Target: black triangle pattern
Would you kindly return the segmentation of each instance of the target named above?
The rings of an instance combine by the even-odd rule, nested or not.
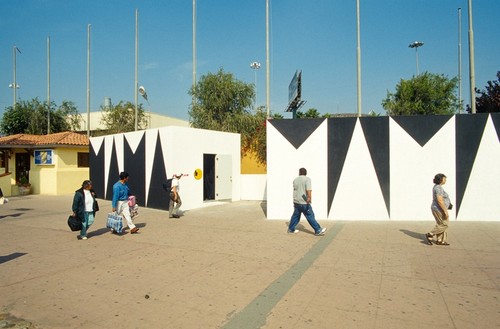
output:
[[[160,133],[158,131],[155,149],[152,172],[151,173],[151,180],[149,188],[148,197],[148,207],[158,209],[168,210],[169,202],[169,194],[164,190],[162,184],[166,182],[167,178],[166,170],[164,164],[163,150],[160,138]]]
[[[451,115],[441,115],[425,116],[394,116],[391,118],[406,131],[419,145],[423,147],[453,116]]]
[[[90,143],[89,172],[89,176],[92,181],[92,186],[97,195],[98,198],[104,198],[105,194],[104,183],[104,172],[105,174],[104,164],[105,154],[104,149],[104,142],[100,149],[100,153],[96,154],[92,143]]]
[[[145,177],[145,135],[143,132],[141,139],[134,154],[127,139],[128,138],[136,138],[135,134],[131,136],[124,134],[124,160],[125,158],[124,165],[125,171],[129,173],[130,177],[128,183],[130,190],[131,195],[135,195],[137,203],[142,207],[145,203],[145,179],[142,178]]]
[[[500,143],[500,113],[490,113],[491,118],[494,124],[494,126]]]
[[[478,150],[488,117],[487,113],[483,114],[456,115],[456,188],[456,215],[458,215],[460,208],[470,176]]]
[[[387,211],[390,219],[390,154],[389,131],[389,117],[361,117],[360,121],[365,137],[372,161],[384,199]]]
[[[327,157],[328,161],[328,206],[327,211],[329,214],[338,185],[349,147],[351,141],[357,118],[353,117],[343,118],[328,119],[328,145],[327,147],[328,153]]]
[[[325,119],[276,119],[268,120],[280,133],[284,137],[297,149],[301,146],[306,139],[318,128]]]
[[[119,177],[119,172],[118,165],[116,148],[115,139],[117,137],[113,137],[112,150],[111,154],[110,165],[108,175],[108,179],[106,191],[106,199],[108,200],[112,200],[113,196],[113,185],[118,181]]]

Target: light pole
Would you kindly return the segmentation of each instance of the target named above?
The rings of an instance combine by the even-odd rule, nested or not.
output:
[[[459,6],[458,11],[458,80],[459,86],[458,90],[459,106],[459,114],[461,113],[462,107],[462,37],[461,30],[462,26],[461,21],[462,23],[461,14],[461,9]]]
[[[474,39],[473,35],[472,14],[472,0],[468,0],[468,11],[469,33],[469,71],[470,89],[470,93],[471,113],[476,113],[476,108],[475,85],[475,72],[474,49]]]
[[[17,89],[21,87],[17,84],[16,75],[16,55],[18,51],[21,55],[21,53],[20,49],[15,46],[13,46],[13,83],[8,85],[11,88],[13,88],[13,108],[15,109],[17,101]]]
[[[255,62],[250,63],[250,67],[254,70],[254,81],[255,87],[256,99],[257,101],[257,70],[260,69],[261,65],[260,63],[255,61]]]
[[[417,77],[419,74],[419,69],[418,52],[418,47],[420,47],[424,45],[424,43],[423,42],[415,41],[408,46],[411,48],[415,48],[416,52],[416,65]]]

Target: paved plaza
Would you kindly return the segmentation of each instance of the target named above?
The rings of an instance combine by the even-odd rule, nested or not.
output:
[[[0,206],[0,328],[14,327],[36,329],[71,328],[216,328],[226,329],[275,328],[292,329],[345,328],[402,329],[500,328],[500,222],[450,222],[449,239],[451,246],[428,246],[423,236],[434,224],[431,213],[420,221],[318,221],[329,229],[323,237],[316,237],[304,218],[300,221],[298,234],[286,234],[288,220],[266,220],[266,202],[249,201],[214,203],[204,208],[188,211],[179,219],[169,219],[166,211],[142,208],[135,222],[141,230],[136,234],[113,235],[105,227],[105,216],[112,209],[109,201],[99,199],[100,209],[86,241],[77,239],[78,232],[71,232],[66,223],[71,207],[72,195],[62,196],[30,195],[10,198],[10,203]]]

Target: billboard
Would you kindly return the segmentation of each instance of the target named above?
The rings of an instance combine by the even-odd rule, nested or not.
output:
[[[289,85],[289,104],[295,103],[300,100],[301,96],[301,71],[297,70],[294,75]]]

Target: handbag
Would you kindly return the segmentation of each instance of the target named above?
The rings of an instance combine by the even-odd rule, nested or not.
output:
[[[128,197],[128,203],[129,207],[134,207],[136,204],[136,197],[133,195],[132,195]]]
[[[70,227],[71,231],[78,231],[82,229],[82,223],[78,217],[70,215],[68,218],[67,222],[69,227]]]
[[[111,229],[118,233],[121,233],[123,229],[123,220],[122,216],[117,214],[116,212],[112,212],[107,215],[106,227]]]

